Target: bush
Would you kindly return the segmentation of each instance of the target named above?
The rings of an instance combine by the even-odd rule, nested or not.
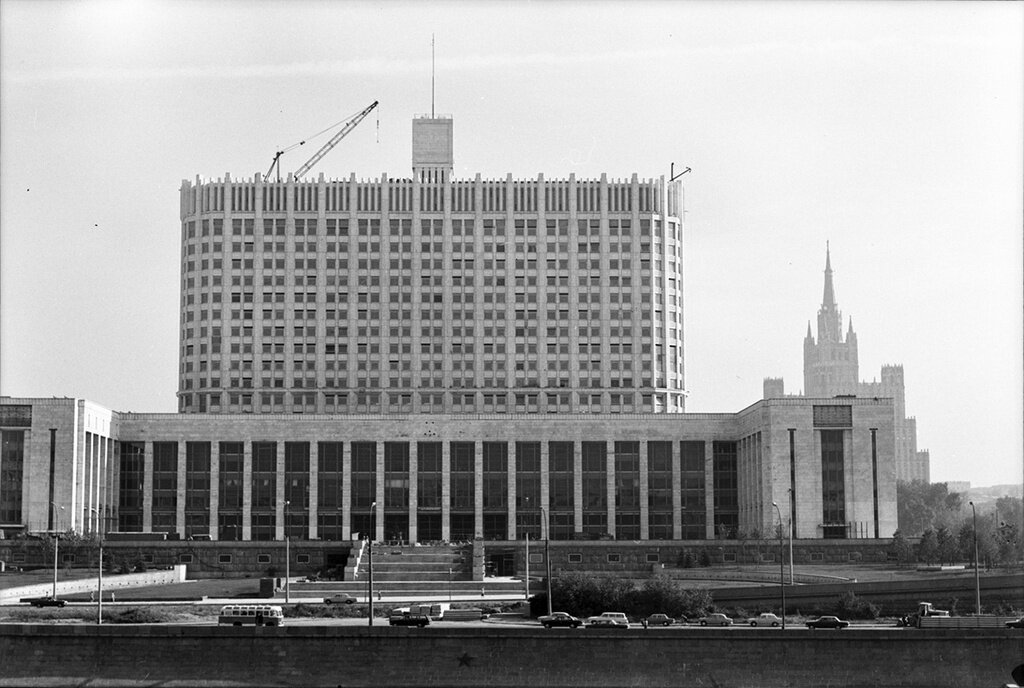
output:
[[[178,620],[178,615],[163,609],[150,607],[128,607],[105,611],[103,615],[105,623],[128,624],[141,624],[166,623]]]
[[[835,613],[841,618],[854,619],[878,619],[881,610],[879,606],[874,604],[869,601],[859,598],[852,592],[846,592],[841,595],[836,605]]]
[[[552,582],[553,609],[584,617],[599,614],[605,611],[620,611],[635,618],[646,616],[652,613],[664,613],[674,617],[685,616],[689,617],[702,615],[713,605],[709,591],[683,588],[680,583],[664,575],[647,580],[638,588],[629,582],[615,578],[590,577],[580,573],[572,573],[554,578]],[[530,612],[535,616],[545,613],[547,606],[546,595],[540,594],[530,598]]]

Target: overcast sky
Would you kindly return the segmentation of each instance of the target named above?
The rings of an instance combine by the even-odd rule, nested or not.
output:
[[[821,302],[826,240],[831,243],[837,300],[859,336],[861,378],[872,381],[884,363],[905,365],[907,412],[918,419],[918,447],[931,449],[933,480],[970,480],[975,486],[1022,481],[1023,414],[1022,115],[1024,4],[959,2],[498,3],[218,2],[43,2],[0,0],[0,391],[5,396],[82,396],[119,411],[175,411],[180,220],[178,190],[183,179],[263,174],[276,150],[311,136],[379,99],[381,106],[314,169],[330,177],[408,176],[412,116],[431,111],[430,41],[436,34],[436,112],[454,116],[456,176],[580,178],[653,178],[686,167],[685,304],[688,411],[734,412],[760,399],[764,376],[783,376],[789,393],[802,389],[802,340]],[[282,157],[282,170],[294,170],[316,150],[311,144]]]

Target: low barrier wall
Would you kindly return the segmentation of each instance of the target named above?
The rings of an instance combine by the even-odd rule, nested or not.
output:
[[[178,565],[165,570],[158,570],[128,574],[104,574],[103,585],[104,598],[122,588],[169,584],[185,582],[186,566]],[[19,602],[22,598],[46,596],[53,593],[53,582],[10,588],[0,589],[0,604],[10,604]],[[98,580],[94,577],[71,580],[57,581],[57,596],[95,592],[98,588]]]
[[[1024,633],[1011,630],[940,631],[902,630],[787,631],[767,630],[553,630],[472,628],[306,627],[71,626],[0,625],[0,686],[55,686],[116,684],[128,688],[163,685],[254,686],[617,686],[839,687],[932,688],[996,687],[1009,682],[1012,668],[1024,662]]]

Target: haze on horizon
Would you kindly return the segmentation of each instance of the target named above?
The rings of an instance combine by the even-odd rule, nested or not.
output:
[[[1020,484],[1024,473],[1024,295],[1021,189],[1024,185],[1024,6],[1018,3],[512,3],[162,2],[50,2],[0,0],[0,394],[12,396],[80,396],[121,411],[172,412],[176,409],[179,256],[178,188],[184,178],[250,177],[266,171],[274,153],[379,100],[380,108],[313,169],[312,176],[367,178],[409,175],[411,118],[431,111],[431,34],[436,38],[436,111],[454,116],[456,176],[582,178],[656,177],[691,167],[686,177],[685,314],[688,412],[734,412],[760,399],[763,377],[784,377],[789,394],[802,388],[802,339],[821,302],[826,241],[830,243],[838,305],[859,334],[861,379],[872,380],[888,362],[905,365],[907,413],[918,421],[918,447],[931,450],[932,480],[970,480],[973,485]],[[281,171],[294,170],[323,143],[321,138],[283,156]]]

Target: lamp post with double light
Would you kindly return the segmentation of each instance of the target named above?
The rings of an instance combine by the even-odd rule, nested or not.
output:
[[[771,502],[779,517],[779,544],[780,576],[781,608],[782,626],[782,630],[785,630],[786,622],[785,584],[784,565],[785,567],[783,539],[783,521],[780,508],[776,502]]]
[[[793,545],[793,539],[795,523],[793,517],[794,509],[793,500],[795,496],[792,488],[788,488],[788,490],[790,501],[790,509],[791,517],[788,528],[789,544],[789,549],[788,553],[789,557],[789,584],[794,585]]]
[[[978,537],[976,508],[974,502],[970,501],[969,503],[972,509],[974,540],[974,565],[975,581],[976,603],[976,614],[981,615],[980,588],[979,557],[978,542]]]

